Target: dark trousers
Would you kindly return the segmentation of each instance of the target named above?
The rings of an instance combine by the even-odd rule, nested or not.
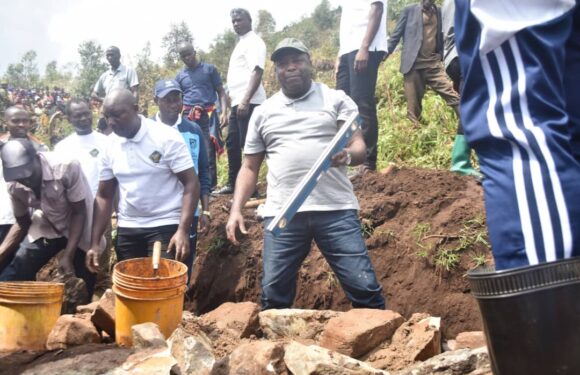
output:
[[[268,231],[264,231],[263,271],[262,282],[262,309],[283,308],[290,308],[294,300],[296,289],[296,278],[301,265],[310,251],[312,240],[314,240],[335,274],[347,297],[355,308],[370,308],[385,309],[385,300],[381,294],[382,288],[378,282],[360,229],[361,225],[355,210],[342,210],[338,211],[325,211],[301,212],[296,214],[282,233],[277,236]],[[264,220],[264,229],[268,226],[273,218],[269,217]]]
[[[449,64],[446,69],[447,74],[451,79],[454,91],[455,91],[459,94],[461,93],[462,77],[459,62],[459,58],[454,58]],[[458,122],[457,135],[463,135],[464,133],[462,123],[460,118]]]
[[[247,132],[248,122],[254,110],[258,105],[254,104],[250,104],[250,107],[248,117],[244,119],[239,119],[237,115],[237,106],[233,107],[230,114],[228,129],[228,133],[226,139],[226,144],[228,159],[228,185],[235,186],[237,175],[241,167],[242,157],[242,150],[244,146]]]
[[[116,251],[118,261],[136,258],[152,256],[154,242],[158,241],[162,241],[162,248],[161,257],[168,259],[175,260],[175,248],[171,253],[167,253],[167,248],[171,239],[177,230],[178,225],[168,225],[159,227],[145,228],[134,228],[118,227]],[[187,259],[183,262],[188,268],[188,280],[190,276],[195,254],[195,245],[197,241],[197,216],[193,220],[191,232],[195,229],[195,235],[193,239],[190,231],[190,253]],[[195,242],[192,247],[193,240]]]
[[[216,152],[214,143],[211,141],[209,125],[209,118],[208,114],[205,110],[201,112],[201,117],[195,121],[200,127],[202,131],[205,142],[206,149],[208,153],[209,169],[211,181],[211,187],[214,188],[217,184],[217,167]],[[182,115],[186,117],[189,116],[191,109],[187,109],[182,112]]]
[[[378,69],[385,52],[379,51],[369,52],[368,68],[363,73],[356,73],[354,69],[354,62],[357,51],[353,51],[340,57],[340,63],[337,76],[336,88],[343,91],[353,99],[353,101],[357,104],[361,120],[361,127],[367,150],[367,158],[364,165],[373,170],[377,169],[376,168],[378,132],[378,123],[376,107],[375,93]]]
[[[64,237],[53,239],[47,239],[41,238],[32,243],[25,238],[16,252],[13,259],[4,270],[0,274],[0,281],[32,281],[36,280],[36,274],[48,261],[67,246],[67,239]],[[84,280],[86,285],[88,294],[90,299],[93,294],[96,281],[96,275],[88,270],[85,265],[85,251],[79,248],[76,249],[73,262],[76,276]]]

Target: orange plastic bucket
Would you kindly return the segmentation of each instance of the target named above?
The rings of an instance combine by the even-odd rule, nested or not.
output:
[[[180,262],[167,259],[161,259],[157,278],[153,276],[152,258],[137,258],[120,262],[115,265],[113,275],[113,290],[115,294],[115,332],[116,344],[124,346],[132,346],[131,327],[136,324],[151,322],[156,323],[166,338],[170,336],[180,323],[183,310],[183,301],[187,279],[187,266]]]
[[[29,350],[33,351],[46,349],[46,342],[49,334],[60,315],[64,292],[64,284],[60,283],[27,281],[21,282],[0,282],[0,351],[6,351]]]

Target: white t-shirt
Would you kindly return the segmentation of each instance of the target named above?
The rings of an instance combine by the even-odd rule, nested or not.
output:
[[[141,127],[135,136],[129,139],[113,134],[109,135],[110,140],[102,162],[102,166],[100,170],[100,180],[105,181],[116,178],[119,184],[120,196],[118,212],[118,227],[141,228],[147,228],[178,224],[180,220],[183,191],[183,187],[176,174],[194,167],[191,156],[182,136],[176,129],[141,116]]]
[[[67,158],[79,161],[82,170],[89,184],[93,197],[96,197],[99,181],[99,170],[100,160],[103,156],[110,138],[102,134],[94,131],[86,135],[80,135],[73,133],[58,143],[54,148],[54,152],[61,154]]]
[[[227,79],[227,84],[232,106],[237,106],[246,94],[251,75],[256,66],[263,70],[265,66],[266,54],[266,46],[264,42],[254,31],[251,30],[241,37],[230,57]],[[251,104],[260,104],[266,100],[266,93],[261,82],[250,101]]]
[[[387,13],[387,0],[342,0],[340,4],[342,8],[342,12],[340,26],[340,41],[339,56],[343,55],[359,49],[366,33],[371,8],[371,4],[381,2],[383,5],[383,12],[378,30],[372,42],[369,47],[369,51],[387,51],[387,31],[386,27]]]

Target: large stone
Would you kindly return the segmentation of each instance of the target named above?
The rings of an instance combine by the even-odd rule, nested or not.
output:
[[[215,362],[215,358],[212,351],[212,346],[210,341],[204,333],[200,331],[194,335],[188,334],[183,328],[178,327],[173,333],[167,341],[170,350],[172,355],[177,361],[182,375],[203,375],[210,374]]]
[[[171,354],[168,348],[149,348],[145,349],[137,350],[133,355],[129,356],[121,366],[110,373],[113,375],[126,375],[171,374],[180,374],[176,369],[178,366],[176,359]]]
[[[130,374],[119,369],[131,354],[131,349],[92,344],[92,346],[81,346],[75,348],[81,351],[72,355],[69,350],[65,354],[57,352],[49,353],[44,354],[43,358],[21,369],[15,369],[3,363],[0,373],[28,375],[76,375],[117,374]]]
[[[492,375],[490,365],[490,363],[486,348],[485,347],[474,349],[463,349],[444,353],[434,357],[424,362],[416,364],[395,373],[394,375],[430,375],[434,374],[439,375]]]
[[[323,332],[320,338],[320,346],[356,358],[370,351],[386,340],[390,339],[398,327],[404,322],[404,318],[399,314],[395,312],[387,310],[365,309],[353,309],[337,317],[330,319]]]
[[[472,331],[470,332],[463,332],[457,335],[455,342],[455,349],[473,349],[483,347],[487,345],[485,336],[484,332],[480,331]]]
[[[75,314],[77,306],[89,304],[89,295],[84,280],[73,275],[68,274],[66,275],[59,275],[55,281],[64,283],[64,297],[61,312],[63,314]]]
[[[115,297],[113,292],[111,289],[107,289],[98,302],[98,304],[91,317],[91,320],[97,329],[104,331],[111,337],[114,338],[115,336]]]
[[[344,375],[378,375],[376,374],[388,375],[388,372],[376,369],[363,362],[358,361],[354,359],[336,352],[314,345],[306,346],[292,341],[290,344],[286,345],[284,359],[286,365],[292,374],[297,375],[317,375],[321,374]]]
[[[76,316],[66,314],[59,317],[55,325],[49,335],[47,341],[47,347],[49,350],[64,349],[73,346],[91,343],[99,343],[101,339],[96,329],[90,321]]]
[[[259,313],[259,319],[260,327],[265,337],[272,340],[286,338],[312,340],[318,340],[325,326],[331,318],[339,317],[343,313],[329,310],[312,310],[290,309],[271,309]]]
[[[213,325],[220,330],[230,333],[233,336],[239,338],[245,338],[255,334],[259,325],[258,320],[258,315],[260,308],[257,304],[250,302],[234,303],[228,302],[221,305],[216,309],[202,316],[201,324],[207,326]]]
[[[86,305],[80,305],[76,307],[76,314],[89,314],[89,315],[93,313],[97,307],[99,303],[100,302],[96,301]]]
[[[131,329],[133,345],[136,349],[157,348],[161,348],[168,347],[163,334],[162,334],[158,325],[152,322],[148,322],[131,326]]]
[[[288,374],[284,360],[284,344],[267,341],[253,341],[241,345],[229,355],[229,374],[266,375],[284,375]]]
[[[423,361],[431,357],[441,353],[440,318],[431,317],[427,314],[414,314],[410,319],[399,327],[393,336],[390,343],[383,345],[370,353],[364,360],[377,368],[381,368],[391,370],[400,370],[408,366],[417,361]]]

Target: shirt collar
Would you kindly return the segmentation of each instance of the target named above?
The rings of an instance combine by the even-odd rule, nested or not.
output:
[[[140,121],[140,127],[138,131],[135,135],[135,136],[131,138],[127,138],[119,136],[121,143],[138,143],[144,138],[148,131],[147,126],[146,119],[141,115],[139,115]]]
[[[248,31],[246,34],[239,36],[240,40],[244,39],[256,33],[252,30]]]
[[[178,116],[177,120],[172,126],[172,127],[177,128],[180,123],[182,122],[182,118],[181,114],[178,114]],[[160,116],[160,112],[157,112],[156,117],[155,115],[155,120],[158,122],[163,123]]]
[[[295,102],[300,101],[304,99],[309,96],[309,95],[315,91],[315,83],[313,80],[309,89],[305,94],[298,98],[290,98],[285,95],[282,91],[280,91],[284,104],[289,105]]]
[[[114,75],[116,73],[120,72],[122,70],[123,66],[124,65],[120,64],[117,69],[114,70],[111,66],[111,69],[109,69],[109,73]]]

